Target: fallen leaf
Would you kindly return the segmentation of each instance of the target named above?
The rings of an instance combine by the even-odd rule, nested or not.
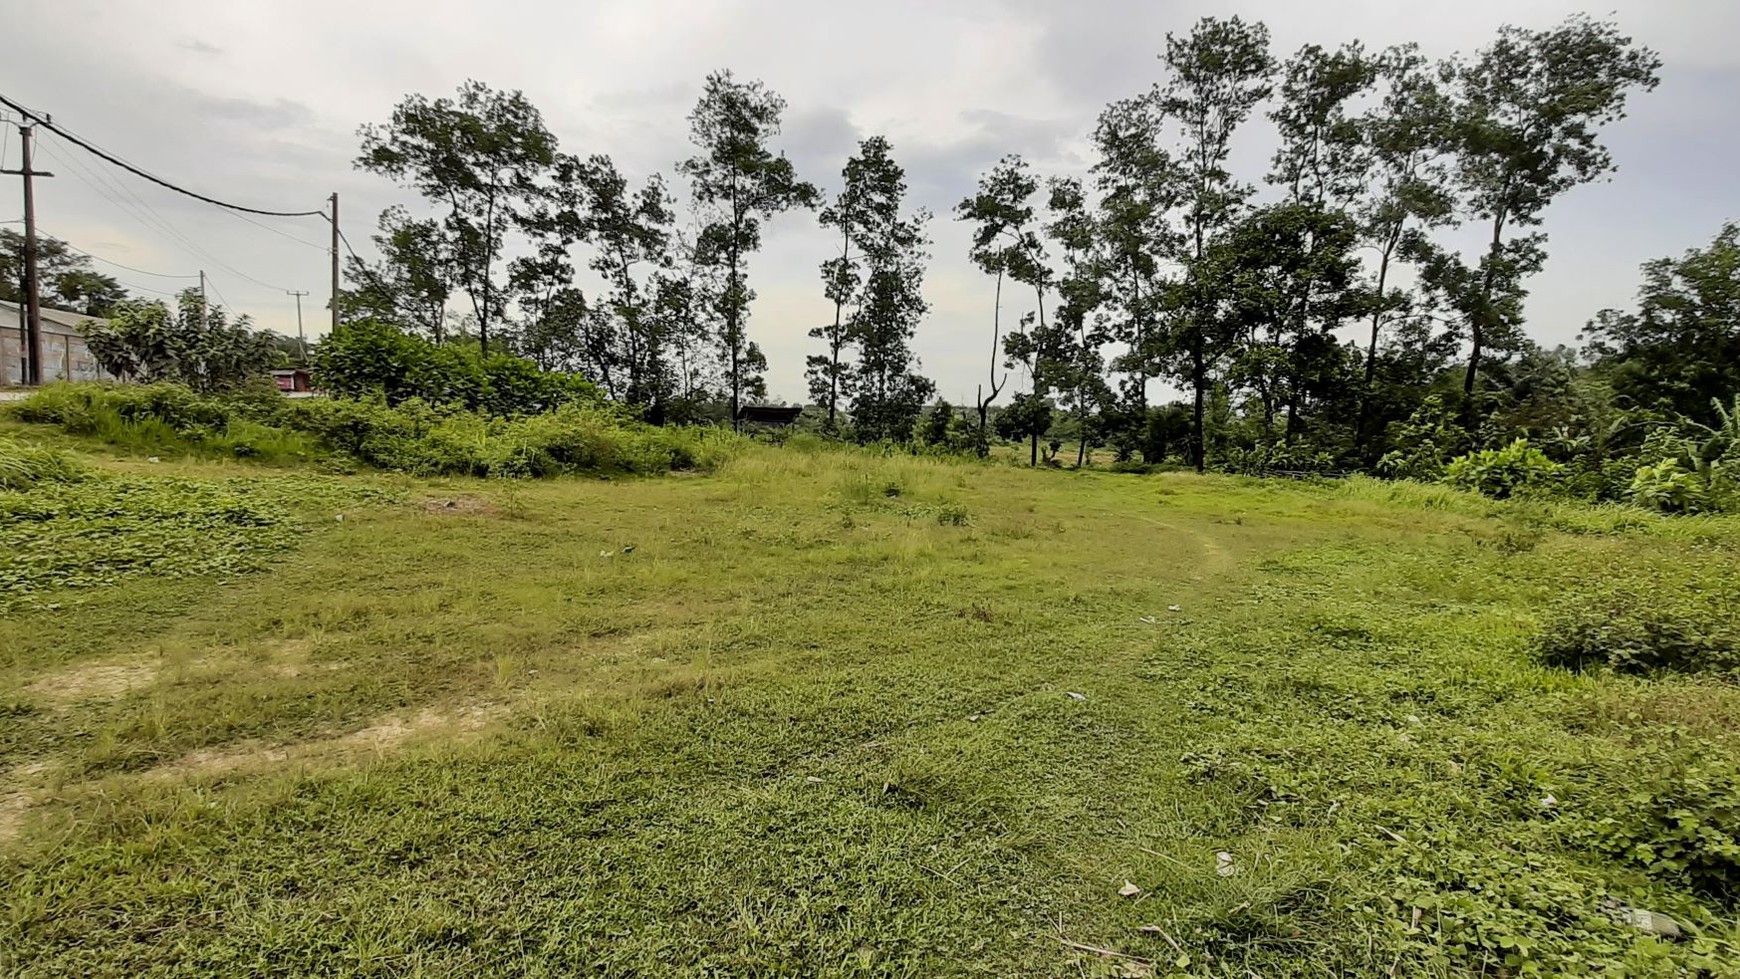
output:
[[[1126,880],[1122,887],[1118,891],[1119,895],[1128,898],[1132,898],[1140,896],[1144,891],[1132,882]]]

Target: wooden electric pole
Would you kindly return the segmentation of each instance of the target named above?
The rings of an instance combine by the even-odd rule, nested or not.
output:
[[[26,384],[39,386],[42,382],[42,361],[40,283],[35,217],[33,177],[53,177],[51,172],[33,170],[32,162],[32,141],[34,125],[26,122],[18,125],[21,138],[21,167],[17,170],[0,170],[2,174],[20,175],[23,180],[25,238],[23,259],[24,271],[24,351],[25,363],[21,365],[21,380]]]
[[[200,327],[203,332],[206,328],[207,324],[207,302],[206,275],[204,271],[200,269],[199,274]]]
[[[336,332],[340,319],[339,305],[340,287],[340,264],[339,247],[340,243],[338,194],[334,192],[330,197],[331,243],[330,251],[331,269],[331,281],[330,285],[331,295],[331,329]]]
[[[298,331],[298,338],[301,351],[303,366],[307,366],[308,362],[307,348],[303,326],[302,309],[300,301],[302,297],[309,295],[309,291],[286,290],[287,294],[295,297],[296,304]]]

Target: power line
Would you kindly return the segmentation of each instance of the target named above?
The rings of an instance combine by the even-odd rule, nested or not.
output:
[[[121,285],[130,291],[150,293],[173,298],[179,298],[180,292],[167,291],[150,287],[140,286],[132,283],[116,280]]]
[[[281,286],[257,278],[231,265],[196,242],[171,224],[161,213],[123,184],[113,182],[76,159],[53,150],[52,144],[43,143],[54,158],[68,164],[72,169],[73,176],[128,213],[146,227],[176,243],[189,253],[242,278],[268,289],[281,290]],[[116,195],[112,190],[131,198],[134,204],[130,204]]]
[[[275,211],[254,208],[233,204],[186,189],[123,160],[68,132],[51,121],[47,116],[39,115],[0,94],[0,103],[15,110],[77,146],[110,163],[151,182],[186,196],[220,207],[234,211],[274,217],[293,217],[324,216],[324,212],[318,210],[297,212]]]
[[[250,218],[243,214],[233,212],[233,216],[250,224],[289,240],[318,250],[324,253],[329,250],[327,245],[312,242],[306,239],[293,235]]]
[[[233,308],[218,288],[213,278],[208,273],[205,277],[206,284],[217,297],[220,303],[227,308]]]
[[[198,275],[161,273],[136,268],[108,259],[72,245],[61,240],[62,244],[69,250],[76,252],[88,258],[131,272],[155,277],[173,279],[197,279]]]

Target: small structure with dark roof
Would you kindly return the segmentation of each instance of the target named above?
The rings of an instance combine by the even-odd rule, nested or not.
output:
[[[279,390],[289,395],[301,395],[305,396],[315,392],[309,372],[302,368],[273,369],[271,373]]]
[[[783,427],[793,425],[804,410],[801,406],[743,405],[738,408],[737,419],[738,423]]]

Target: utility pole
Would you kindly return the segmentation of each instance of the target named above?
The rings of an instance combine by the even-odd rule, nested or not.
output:
[[[340,262],[339,251],[340,240],[339,223],[339,204],[338,195],[335,191],[330,197],[331,213],[331,244],[330,248],[331,270],[331,328],[335,333],[339,325]]]
[[[23,179],[23,194],[25,233],[24,256],[24,354],[27,362],[22,365],[21,380],[30,385],[42,384],[41,321],[40,293],[33,182],[34,177],[52,177],[53,173],[34,170],[32,164],[32,141],[34,125],[23,121],[18,126],[21,137],[21,167],[17,170],[0,170],[2,174],[20,175]]]
[[[206,275],[204,271],[199,270],[200,326],[203,333],[207,326],[207,304]]]
[[[303,327],[301,300],[302,297],[309,295],[309,291],[299,291],[289,290],[285,293],[295,297],[296,303],[298,331],[298,338],[304,367],[308,362],[308,358],[306,342]]]

